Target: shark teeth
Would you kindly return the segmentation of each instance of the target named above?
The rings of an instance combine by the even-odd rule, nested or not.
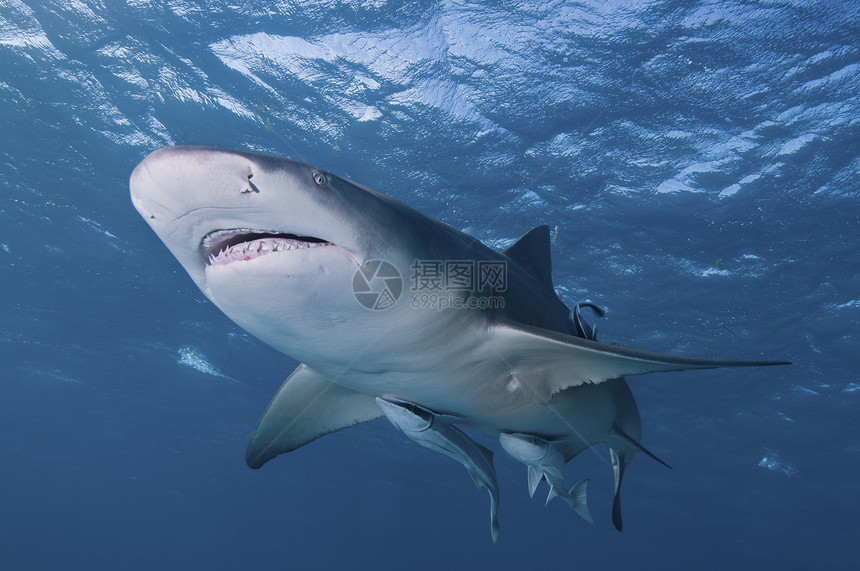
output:
[[[209,254],[208,259],[209,265],[223,265],[238,261],[244,261],[254,259],[270,253],[314,248],[331,245],[327,242],[309,242],[296,239],[275,237],[267,237],[222,248],[217,254]]]

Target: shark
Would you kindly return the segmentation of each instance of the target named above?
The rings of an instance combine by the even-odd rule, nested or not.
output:
[[[707,359],[654,353],[598,342],[594,330],[564,304],[553,289],[549,227],[537,226],[503,251],[495,251],[469,235],[360,184],[301,162],[262,154],[194,146],[156,149],[135,167],[129,180],[132,204],[202,292],[223,313],[258,339],[301,363],[282,384],[260,418],[245,451],[246,464],[253,469],[328,434],[380,418],[423,417],[431,425],[429,434],[416,438],[413,424],[391,421],[422,445],[432,444],[467,467],[490,491],[493,515],[497,504],[491,458],[457,426],[494,435],[529,435],[552,443],[564,463],[596,444],[608,445],[615,476],[614,523],[621,530],[620,487],[626,466],[637,452],[653,455],[642,446],[640,414],[624,377],[656,372],[778,365],[786,361]]]

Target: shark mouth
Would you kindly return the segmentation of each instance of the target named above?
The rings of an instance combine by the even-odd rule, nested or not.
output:
[[[276,232],[267,232],[255,230],[236,229],[210,232],[202,241],[201,246],[208,266],[228,264],[234,262],[251,260],[275,252],[279,252],[306,249],[334,245],[330,242],[315,237]]]

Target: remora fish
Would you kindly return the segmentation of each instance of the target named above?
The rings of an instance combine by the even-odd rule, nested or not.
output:
[[[447,418],[414,404],[400,402],[396,400],[377,397],[375,401],[390,422],[411,439],[423,446],[451,457],[464,465],[477,486],[486,488],[490,497],[490,525],[492,541],[496,542],[499,530],[498,516],[499,490],[491,451],[475,442],[453,424],[457,419]]]
[[[563,470],[566,460],[559,446],[545,439],[532,435],[513,433],[501,433],[498,438],[502,446],[511,456],[528,466],[528,478],[529,494],[532,498],[541,479],[545,479],[551,488],[546,498],[546,505],[555,497],[562,497],[575,512],[588,522],[593,523],[586,502],[587,479],[581,481],[568,490],[564,486]]]
[[[492,433],[515,432],[568,441],[567,459],[597,442],[635,453],[639,436],[628,427],[640,425],[634,401],[618,406],[619,392],[630,394],[621,376],[661,371],[782,364],[774,361],[727,361],[662,355],[615,346],[580,337],[552,286],[548,227],[536,227],[504,252],[495,252],[473,238],[368,188],[303,163],[264,155],[199,147],[171,147],[154,151],[134,169],[130,182],[133,205],[190,275],[202,292],[233,321],[266,343],[302,363],[283,384],[263,414],[246,450],[246,463],[253,468],[326,434],[380,417],[374,398],[382,396],[460,418],[465,425]],[[423,269],[446,269],[445,261],[505,270],[490,274],[494,279],[447,290],[434,303],[426,304],[414,291],[439,283]],[[620,458],[621,471],[630,457]],[[622,475],[616,467],[616,485]]]

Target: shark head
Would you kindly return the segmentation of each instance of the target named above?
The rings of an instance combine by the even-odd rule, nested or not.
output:
[[[342,227],[320,206],[329,183],[326,173],[289,161],[241,153],[194,147],[174,147],[157,150],[140,163],[132,173],[130,183],[132,201],[138,211],[180,262],[201,290],[209,297],[238,273],[234,263],[260,259],[253,264],[244,264],[244,271],[272,265],[287,266],[300,273],[309,269],[314,260],[324,258],[337,265],[356,265],[353,256],[361,247],[354,240],[355,234]],[[283,251],[281,255],[264,256]]]
[[[178,260],[203,293],[240,326],[281,351],[303,360],[313,360],[314,353],[338,346],[337,331],[333,335],[331,324],[336,322],[351,337],[379,324],[378,313],[360,307],[352,289],[357,270],[373,260],[387,260],[407,280],[410,263],[423,246],[421,237],[429,224],[448,228],[383,195],[322,170],[295,161],[268,156],[201,147],[168,147],[153,152],[136,167],[129,180],[133,205]],[[408,322],[408,312],[403,311],[400,322]],[[330,353],[319,358],[331,361]]]

